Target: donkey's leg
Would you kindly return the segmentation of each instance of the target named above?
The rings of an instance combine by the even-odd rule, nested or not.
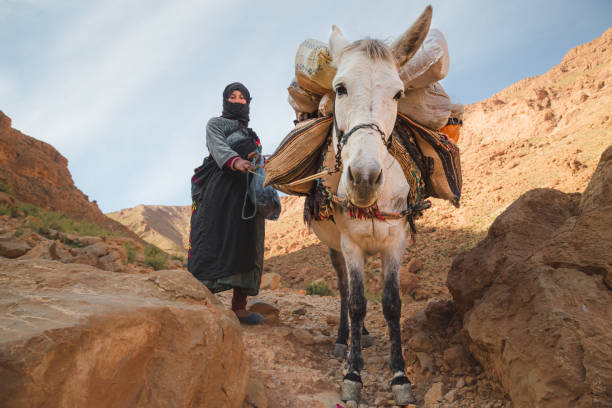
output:
[[[398,271],[404,247],[405,238],[396,241],[397,244],[387,249],[383,255],[384,290],[383,295],[383,313],[388,325],[390,341],[390,359],[389,363],[393,374],[393,378],[391,384],[392,392],[397,405],[406,405],[415,401],[412,391],[410,382],[405,374],[405,362],[402,354],[401,331],[400,327],[401,307],[401,299],[399,293],[399,280]]]
[[[344,378],[342,388],[342,399],[345,401],[359,401],[362,384],[360,373],[363,366],[363,358],[361,352],[361,333],[363,326],[363,321],[366,314],[367,301],[364,295],[363,278],[363,254],[360,248],[350,241],[347,237],[343,237],[342,242],[342,250],[345,258],[348,271],[349,281],[349,314],[351,322],[350,327],[350,333],[351,343],[348,358],[349,367],[348,372]]]
[[[341,305],[340,310],[340,322],[339,324],[337,338],[333,352],[333,355],[337,357],[345,357],[347,352],[347,343],[349,334],[348,315],[348,298],[349,294],[348,285],[348,280],[345,260],[341,252],[329,248],[329,255],[333,266],[336,272],[339,292],[340,292]]]

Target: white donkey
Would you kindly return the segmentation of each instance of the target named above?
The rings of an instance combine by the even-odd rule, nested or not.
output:
[[[428,32],[432,13],[430,6],[425,11],[406,33],[390,47],[377,40],[366,39],[350,43],[335,25],[329,41],[331,54],[338,71],[332,83],[336,92],[333,143],[336,150],[341,149],[342,171],[338,188],[338,195],[345,198],[353,206],[367,209],[375,205],[384,212],[401,212],[407,209],[407,198],[410,187],[399,164],[388,151],[386,144],[395,124],[399,99],[405,89],[397,69],[415,54]],[[341,309],[340,322],[334,355],[346,355],[348,335],[348,315],[351,321],[349,362],[349,370],[342,383],[342,400],[359,402],[362,385],[360,374],[363,365],[362,350],[362,333],[367,334],[363,325],[367,302],[364,295],[363,271],[365,258],[379,253],[382,259],[384,283],[383,312],[388,325],[390,341],[390,365],[392,372],[391,388],[397,405],[405,405],[414,402],[410,382],[405,374],[405,363],[403,359],[400,326],[401,305],[398,272],[405,246],[407,223],[406,218],[381,220],[351,218],[347,212],[335,209],[334,221],[312,221],[312,228],[321,241],[329,247],[329,254],[338,278],[338,285],[341,297]]]

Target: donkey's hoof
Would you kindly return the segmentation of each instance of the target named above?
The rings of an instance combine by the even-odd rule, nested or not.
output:
[[[333,350],[332,355],[336,357],[346,357],[347,351],[347,345],[339,343],[335,343],[334,349]]]
[[[371,347],[374,343],[374,337],[368,334],[366,335],[362,335],[362,346],[365,348]]]
[[[359,374],[354,372],[350,372],[344,377],[342,385],[342,394],[341,399],[344,401],[353,401],[357,403],[360,401],[360,392],[363,385]]]
[[[393,397],[395,401],[396,405],[404,406],[410,404],[415,404],[416,402],[412,392],[411,384],[407,377],[402,373],[401,375],[394,377],[391,383],[392,393]]]

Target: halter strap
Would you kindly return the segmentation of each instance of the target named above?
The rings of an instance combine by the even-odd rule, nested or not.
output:
[[[369,123],[371,124],[362,124],[354,126],[350,131],[345,134],[342,135],[341,139],[339,139],[341,144],[346,144],[348,138],[358,130],[364,128],[369,128],[374,130],[380,133],[383,141],[386,145],[385,135],[384,132],[380,129],[378,125],[373,123]]]

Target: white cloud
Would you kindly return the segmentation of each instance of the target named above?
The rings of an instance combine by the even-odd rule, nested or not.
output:
[[[164,2],[160,8],[148,10],[145,6],[138,10],[130,10],[129,18],[118,12],[121,8],[121,2],[104,3],[94,9],[74,26],[67,29],[51,52],[50,69],[44,87],[31,97],[27,121],[32,132],[42,136],[52,144],[63,148],[66,153],[73,154],[93,142],[90,135],[121,110],[137,108],[137,104],[128,107],[136,93],[147,86],[152,86],[156,77],[170,68],[179,55],[203,39],[197,36],[202,27],[202,21],[212,20],[214,13],[218,12],[219,2],[195,2]]]

